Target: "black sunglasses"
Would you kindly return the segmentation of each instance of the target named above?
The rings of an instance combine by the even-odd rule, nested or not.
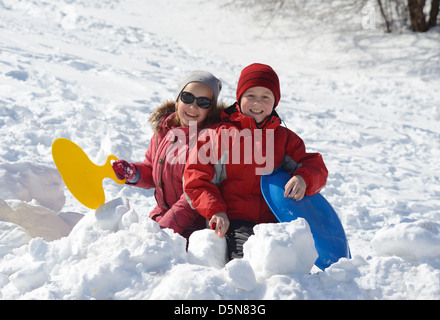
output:
[[[206,97],[195,97],[192,93],[184,91],[180,93],[180,100],[186,104],[194,103],[192,102],[196,101],[198,107],[202,108],[203,109],[207,109],[211,106],[212,100]]]

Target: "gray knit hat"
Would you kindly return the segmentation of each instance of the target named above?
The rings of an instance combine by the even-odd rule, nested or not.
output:
[[[216,105],[218,97],[222,87],[222,82],[212,74],[208,72],[204,71],[196,70],[186,75],[180,79],[179,85],[177,91],[176,97],[176,101],[178,100],[179,96],[182,91],[189,83],[194,82],[201,82],[207,85],[212,89],[214,96],[213,100],[213,104]]]

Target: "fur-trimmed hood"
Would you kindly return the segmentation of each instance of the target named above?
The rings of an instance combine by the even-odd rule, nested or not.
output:
[[[155,132],[168,128],[169,129],[178,126],[177,122],[172,120],[176,119],[175,118],[174,114],[176,110],[175,106],[176,102],[171,100],[167,100],[154,110],[151,115],[149,119],[150,124]],[[224,109],[228,107],[228,105],[222,101],[218,101],[216,106],[211,107],[215,109],[210,111],[205,121],[204,125],[200,129],[204,127],[208,127],[216,123],[221,121],[221,114]],[[169,116],[173,115],[173,117]]]

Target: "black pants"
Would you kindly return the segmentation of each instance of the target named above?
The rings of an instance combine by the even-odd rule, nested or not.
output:
[[[254,222],[242,220],[231,220],[228,230],[225,235],[226,240],[227,244],[227,256],[228,260],[230,260],[243,257],[243,246],[250,236],[254,234],[253,229],[256,224]]]

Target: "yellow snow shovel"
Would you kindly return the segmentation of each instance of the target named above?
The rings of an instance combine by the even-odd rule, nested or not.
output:
[[[111,163],[112,160],[119,160],[115,155],[109,155],[105,164],[101,166],[94,164],[80,147],[68,139],[60,138],[54,141],[52,145],[52,155],[56,166],[61,175],[64,182],[67,187],[76,199],[85,206],[91,209],[96,209],[105,203],[105,196],[102,182],[104,178],[110,178],[119,184],[124,184],[126,180],[118,180],[112,168]]]

